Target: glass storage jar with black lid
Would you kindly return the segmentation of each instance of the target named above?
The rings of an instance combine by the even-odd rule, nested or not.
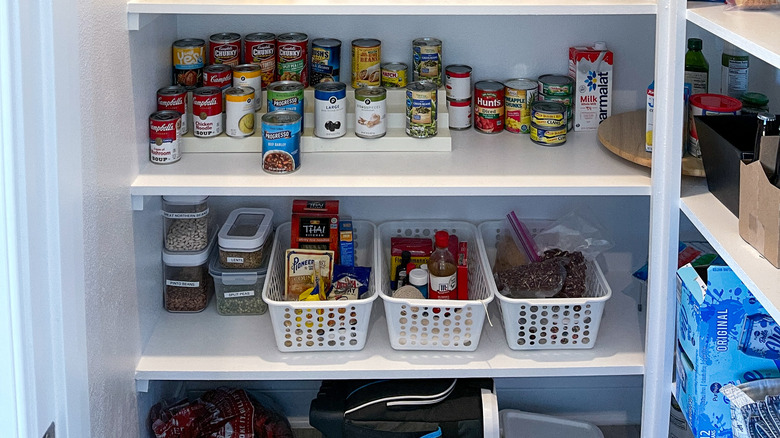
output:
[[[212,233],[205,248],[199,251],[169,251],[164,249],[162,254],[163,266],[164,308],[170,312],[199,312],[205,309],[214,290],[212,277],[209,275],[208,268],[209,255],[213,248],[216,240],[216,233]]]
[[[273,230],[273,211],[266,208],[239,208],[231,212],[225,223],[221,228],[218,235],[219,255],[221,265],[226,268],[237,269],[255,269],[260,267],[265,257],[265,253],[271,250],[271,237]]]
[[[162,213],[164,220],[164,248],[169,251],[183,252],[203,250],[207,245],[209,234],[209,209],[206,196],[162,196]]]

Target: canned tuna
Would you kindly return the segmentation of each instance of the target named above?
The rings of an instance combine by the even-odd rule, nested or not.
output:
[[[437,135],[437,87],[435,83],[431,81],[420,81],[408,84],[406,95],[406,111],[407,115],[406,126],[406,132],[408,136],[419,138],[428,138]]]
[[[573,79],[567,76],[547,74],[549,75],[543,75],[538,78],[538,93],[549,96],[560,95],[566,96],[574,94],[574,83]]]

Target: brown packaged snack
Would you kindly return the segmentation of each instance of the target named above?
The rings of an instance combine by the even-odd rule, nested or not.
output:
[[[319,267],[319,274],[325,284],[324,290],[328,290],[330,286],[332,277],[334,262],[334,255],[333,251],[325,250],[311,250],[287,249],[285,255],[286,264],[285,275],[285,300],[297,301],[300,294],[315,286],[315,281],[314,270]]]

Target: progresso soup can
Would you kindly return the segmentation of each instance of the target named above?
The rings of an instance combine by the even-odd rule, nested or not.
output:
[[[505,129],[510,132],[515,133],[530,133],[531,117],[531,106],[534,101],[537,89],[537,81],[529,79],[512,79],[505,82]]]
[[[202,76],[206,58],[205,39],[188,38],[175,41],[172,47],[173,82],[184,87],[189,90],[202,86]]]
[[[435,83],[431,81],[419,81],[408,84],[406,92],[406,131],[407,135],[417,138],[428,138],[437,135],[437,87]]]
[[[262,167],[267,172],[277,174],[292,173],[300,167],[300,145],[302,126],[302,116],[294,111],[279,110],[266,113],[262,117]]]
[[[323,82],[340,82],[340,67],[341,41],[333,38],[319,38],[312,41],[311,69],[310,82],[313,86]]]
[[[294,81],[278,81],[271,84],[267,87],[267,96],[268,112],[280,110],[288,110],[293,111],[299,114],[303,117],[304,105],[304,87],[302,83]]]
[[[498,133],[504,130],[504,84],[497,81],[485,80],[475,83],[474,90],[474,122],[476,130],[483,133]]]
[[[255,64],[259,65],[261,70],[262,84],[263,89],[271,83],[275,81],[276,65],[276,35],[272,33],[262,32],[247,34],[244,39],[244,56],[242,64]],[[257,96],[259,99],[259,92]]]
[[[279,81],[297,81],[302,83],[305,89],[309,84],[307,58],[308,36],[303,33],[287,33],[278,35],[277,42],[277,72],[276,79]]]
[[[218,33],[210,36],[209,41],[209,64],[223,64],[231,66],[238,65],[240,61],[241,49],[241,36],[237,33]]]
[[[346,84],[339,82],[323,82],[316,85],[314,93],[315,100],[314,105],[314,135],[320,138],[335,138],[344,136],[346,133],[346,117],[347,113],[346,94]]]

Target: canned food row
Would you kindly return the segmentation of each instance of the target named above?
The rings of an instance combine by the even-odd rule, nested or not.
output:
[[[175,41],[172,48],[173,68],[173,83],[192,89],[205,85],[208,66],[235,66],[251,64],[258,66],[262,88],[275,81],[288,80],[301,82],[305,87],[323,82],[342,82],[340,67],[341,63],[341,41],[335,38],[318,38],[311,41],[311,52],[309,52],[309,37],[305,33],[293,32],[276,35],[272,33],[253,33],[241,38],[240,34],[227,32],[210,35],[208,45],[204,39],[188,38]],[[406,87],[409,67],[404,63],[396,62],[381,63],[381,41],[373,38],[362,38],[351,41],[351,83],[354,88],[367,86]],[[431,80],[440,87],[442,83],[442,41],[435,38],[425,37],[412,40],[412,81]]]

